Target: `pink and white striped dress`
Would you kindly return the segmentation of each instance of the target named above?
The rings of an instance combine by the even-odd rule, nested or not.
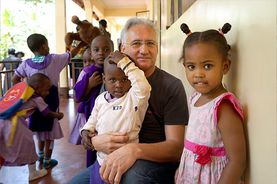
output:
[[[224,169],[228,162],[228,160],[221,135],[217,125],[217,110],[222,100],[226,100],[230,102],[241,118],[243,119],[242,109],[236,97],[230,92],[226,92],[207,103],[199,107],[195,107],[195,104],[201,95],[198,93],[194,93],[191,99],[190,104],[190,116],[188,126],[186,133],[186,138],[184,143],[184,147],[179,168],[177,175],[176,184],[216,184],[219,180]]]

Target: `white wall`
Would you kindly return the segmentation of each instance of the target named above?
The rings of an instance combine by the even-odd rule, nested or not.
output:
[[[231,70],[225,79],[225,83],[228,89],[236,94],[240,99],[245,111],[246,119],[245,125],[247,134],[249,154],[249,160],[247,172],[247,183],[256,184],[266,183],[267,184],[277,184],[277,162],[276,141],[277,137],[276,118],[276,98],[277,94],[276,65],[276,52],[277,48],[276,31],[276,7],[277,5],[275,0],[197,0],[167,31],[162,31],[161,67],[173,74],[182,80],[188,93],[192,93],[187,81],[186,82],[183,66],[177,61],[181,55],[183,42],[186,36],[179,28],[182,22],[186,22],[193,31],[202,31],[208,29],[216,29],[222,26],[225,22],[229,22],[232,26],[231,31],[225,36],[232,47],[232,66]]]

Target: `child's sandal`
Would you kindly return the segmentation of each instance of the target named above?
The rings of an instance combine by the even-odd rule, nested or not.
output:
[[[58,161],[54,159],[49,159],[51,160],[44,159],[43,163],[43,167],[46,169],[50,169],[54,167],[58,164]]]

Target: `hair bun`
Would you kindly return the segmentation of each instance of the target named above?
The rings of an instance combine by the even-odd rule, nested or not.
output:
[[[225,34],[230,31],[232,26],[228,23],[225,23],[222,28],[221,30],[223,34]]]
[[[191,31],[188,26],[187,24],[183,23],[182,23],[180,27],[181,30],[187,35],[191,33]]]

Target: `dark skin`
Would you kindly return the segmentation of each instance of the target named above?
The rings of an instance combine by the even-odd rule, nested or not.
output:
[[[84,94],[84,97],[83,98],[85,99],[90,97],[88,96],[91,90],[92,89],[101,84],[102,82],[102,78],[99,72],[97,70],[96,73],[95,71],[89,79],[88,85]]]
[[[43,98],[44,98],[49,94],[49,90],[52,84],[51,84],[50,80],[45,80],[41,82],[41,85],[37,86],[32,86],[35,91],[35,93]],[[63,118],[64,116],[64,114],[60,112],[57,112],[49,111],[47,115],[45,116],[52,118],[57,118],[59,120]]]
[[[118,142],[118,144],[115,144],[107,148],[109,149],[105,151],[108,153],[110,153],[122,146],[125,144],[123,143],[122,142],[122,141],[126,143],[128,140],[129,139],[126,133],[113,133],[113,135],[115,135],[115,137],[113,137],[114,140],[111,141],[115,142]],[[87,130],[83,130],[81,133],[82,141],[83,146],[87,149],[94,149],[98,150],[101,149],[102,151],[101,147],[97,147],[93,148],[91,141],[91,137],[93,137],[98,134],[96,133],[98,132],[91,132]],[[126,56],[122,53],[118,51],[114,51],[116,52],[109,53],[111,54],[105,59],[108,60],[110,64],[117,64],[121,59],[125,57]],[[104,68],[104,75],[106,71]],[[107,140],[107,142],[110,142],[111,140]],[[104,67],[105,69],[105,65],[104,63]],[[117,134],[118,136],[117,138],[116,136]],[[101,140],[101,136],[99,136],[100,138]],[[104,137],[103,137],[104,139],[106,138]]]
[[[240,181],[242,173],[243,173],[246,166],[246,145],[244,133],[242,120],[229,102],[223,102],[220,106],[219,111],[218,118],[218,126],[221,133],[229,161],[224,169],[219,181],[219,184],[230,184],[237,183]],[[239,144],[233,144],[237,142]]]
[[[229,71],[231,62],[221,54],[215,45],[207,43],[198,43],[186,48],[184,64],[187,78],[191,85],[197,91],[201,93],[201,97],[195,102],[195,106],[199,107],[204,105],[220,95],[226,92],[226,90],[222,84],[222,77]],[[222,101],[219,106],[218,115],[218,128],[221,134],[227,156],[229,161],[223,171],[218,182],[220,184],[230,184],[239,183],[240,180],[246,166],[246,143],[244,134],[242,118],[239,115],[234,109],[233,105],[228,101]]]
[[[98,67],[103,67],[103,63],[105,58],[109,55],[111,51],[111,47],[110,40],[105,37],[106,36],[100,35],[93,39],[92,43],[91,44],[91,58],[94,62],[94,65]],[[97,71],[93,73],[93,74],[89,79],[88,86],[87,86],[83,96],[82,98],[85,99],[89,98],[90,91],[94,88],[102,83],[102,75],[98,72]]]
[[[51,84],[50,80],[43,80],[45,81],[41,82],[41,85],[37,86],[33,86],[34,89],[37,94],[44,98],[49,94],[49,90],[51,86]],[[44,141],[38,141],[38,146],[40,150],[45,150],[45,154],[47,157],[51,157],[52,153],[52,149],[50,148],[51,142],[51,140],[46,140]],[[60,112],[49,111],[47,115],[46,115],[47,117],[56,118],[59,120],[63,118],[64,116],[64,114]]]

